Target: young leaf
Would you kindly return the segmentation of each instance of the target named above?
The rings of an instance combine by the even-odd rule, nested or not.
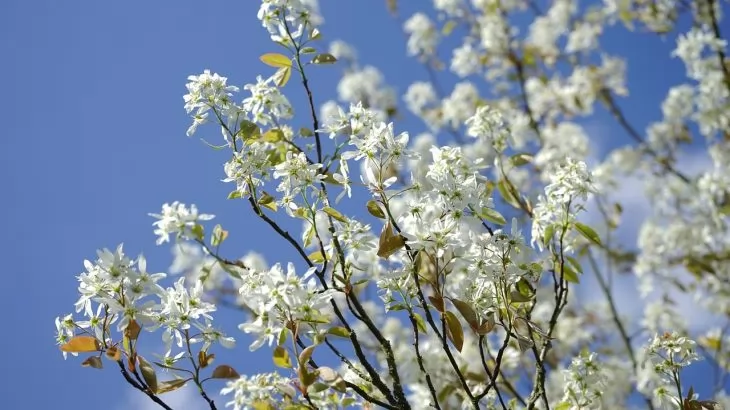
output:
[[[291,67],[292,63],[290,58],[284,55],[277,53],[268,53],[261,56],[260,59],[262,62],[270,66],[279,68],[286,67]]]
[[[103,365],[101,359],[97,356],[93,356],[89,357],[80,364],[84,367],[90,367],[98,369],[102,369]]]
[[[124,335],[131,340],[137,340],[141,330],[141,328],[137,322],[133,319],[132,318],[127,325],[124,330]]]
[[[228,195],[227,199],[235,199],[242,198],[242,196],[243,196],[241,192],[236,190],[237,191],[233,191]]]
[[[413,312],[413,317],[416,322],[417,327],[418,331],[424,334],[427,334],[427,329],[425,321],[422,317],[422,316],[417,313]]]
[[[157,383],[157,378],[156,373],[152,365],[148,362],[141,356],[138,356],[138,360],[140,369],[144,380],[147,385],[152,392],[156,393],[158,388]]]
[[[520,153],[514,155],[509,159],[511,164],[515,167],[517,167],[525,165],[533,161],[533,156],[529,154],[525,153]]]
[[[122,356],[122,352],[121,351],[118,347],[114,346],[110,346],[106,351],[105,353],[107,357],[111,360],[115,361],[119,361],[120,360]]]
[[[97,339],[91,336],[75,336],[66,343],[60,346],[61,351],[66,352],[78,353],[85,352],[92,352],[100,350],[100,344]]]
[[[230,366],[226,365],[218,365],[214,370],[210,378],[219,379],[236,379],[240,377],[237,371]]]
[[[579,277],[575,270],[569,265],[571,264],[566,263],[561,266],[560,263],[557,263],[556,270],[558,273],[562,272],[563,277],[567,282],[579,284],[580,282]]]
[[[289,67],[281,67],[274,75],[274,80],[278,87],[283,87],[287,84],[291,77],[291,73],[292,69]]]
[[[324,212],[333,218],[341,222],[346,223],[348,222],[347,218],[338,211],[335,209],[330,207],[326,207],[322,209]]]
[[[381,233],[379,243],[377,254],[380,257],[386,259],[392,255],[405,245],[405,239],[399,234],[394,233],[390,222],[388,222]]]
[[[312,61],[313,64],[332,64],[336,62],[338,60],[331,54],[327,53],[323,53],[315,56]]]
[[[322,381],[326,383],[329,383],[336,380],[339,376],[337,372],[333,369],[329,367],[323,366],[322,366],[317,369],[318,373],[319,376]]]
[[[488,221],[500,225],[506,225],[506,219],[496,210],[491,208],[483,207],[480,211],[479,216]]]
[[[579,222],[575,222],[574,224],[579,233],[589,240],[600,246],[602,245],[600,238],[596,232],[589,226]]]
[[[565,257],[572,266],[577,272],[582,274],[584,272],[580,263],[576,258],[566,255]]]
[[[264,133],[262,136],[262,140],[266,142],[273,143],[275,143],[284,140],[285,138],[283,131],[277,128],[272,128]]]
[[[461,324],[456,316],[450,311],[446,311],[444,314],[448,330],[448,335],[454,345],[459,352],[463,349],[464,337],[463,330]]]
[[[220,224],[217,224],[214,228],[211,236],[211,243],[213,247],[218,246],[225,241],[225,240],[228,236],[228,231],[224,230]]]
[[[258,204],[261,206],[276,212],[278,208],[274,197],[264,191],[263,190],[263,194],[259,199]]]
[[[470,326],[471,329],[476,332],[479,327],[479,320],[477,315],[473,308],[469,304],[458,299],[451,299],[451,301]]]
[[[509,204],[518,209],[522,208],[521,207],[518,198],[514,195],[515,188],[505,179],[500,179],[497,185],[498,190],[503,199]]]
[[[309,346],[302,351],[299,356],[298,359],[300,367],[304,367],[311,357],[316,346],[317,345],[311,345],[313,346]]]
[[[350,336],[350,332],[345,328],[340,326],[336,326],[329,329],[328,329],[327,333],[336,336],[344,338],[349,338]]]
[[[292,368],[292,363],[291,365],[290,357],[288,352],[285,348],[281,346],[277,346],[274,350],[273,355],[273,361],[276,366],[283,368]]]
[[[243,120],[240,122],[239,129],[237,135],[244,140],[257,139],[260,135],[260,127],[255,123],[251,121],[247,120]]]
[[[429,295],[428,298],[431,303],[436,309],[439,312],[443,313],[445,309],[444,301],[443,297],[435,295]]]
[[[437,263],[435,258],[432,254],[425,250],[420,250],[417,254],[415,260],[415,264],[417,269],[417,273],[420,278],[431,284],[436,284],[438,279]]]
[[[308,259],[313,263],[322,263],[326,260],[325,259],[321,251],[318,250],[308,255]]]
[[[156,394],[162,394],[176,390],[184,386],[190,379],[174,379],[176,380],[163,381],[158,383],[157,390]]]
[[[376,217],[381,219],[385,219],[385,214],[378,204],[375,200],[369,200],[367,203],[367,209],[370,214]]]

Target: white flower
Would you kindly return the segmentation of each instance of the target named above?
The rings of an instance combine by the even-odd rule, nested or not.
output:
[[[203,214],[199,214],[197,208],[194,204],[189,207],[182,203],[176,201],[171,204],[166,203],[162,205],[162,214],[148,214],[158,219],[153,224],[156,228],[154,232],[158,236],[157,243],[159,245],[169,241],[170,234],[177,234],[177,238],[193,239],[197,236],[192,230],[197,226],[199,221],[205,221],[213,219],[215,215]]]
[[[431,56],[435,51],[438,41],[438,31],[432,22],[426,14],[419,12],[411,16],[403,25],[405,31],[409,36],[407,47],[409,56]]]

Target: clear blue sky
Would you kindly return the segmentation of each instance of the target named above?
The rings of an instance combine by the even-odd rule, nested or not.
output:
[[[242,204],[224,199],[231,188],[222,182],[225,156],[184,135],[190,121],[182,108],[186,77],[208,68],[229,77],[229,82],[240,86],[272,71],[258,61],[258,55],[277,50],[255,17],[259,2],[251,0],[189,1],[107,1],[5,0],[0,5],[0,78],[5,78],[0,107],[3,119],[0,158],[3,228],[0,251],[4,284],[0,306],[6,312],[0,345],[4,354],[4,376],[0,386],[0,407],[32,409],[58,408],[97,409],[121,401],[130,389],[110,365],[103,372],[79,367],[79,360],[64,361],[54,345],[54,317],[71,311],[77,294],[75,276],[83,270],[82,260],[94,257],[96,248],[113,247],[123,241],[128,254],[146,253],[152,271],[166,271],[170,261],[169,247],[156,247],[148,213],[157,211],[162,203],[177,200],[197,203],[202,211],[216,214],[233,235],[228,249],[233,257],[253,249],[267,254],[269,262],[285,259],[289,252],[277,238],[258,234],[263,227]],[[417,62],[405,56],[405,43],[398,24],[386,11],[384,1],[320,0],[326,22],[322,29],[326,39],[342,39],[355,45],[362,63],[377,65],[399,93],[405,91],[410,81],[428,78]],[[640,127],[660,116],[658,105],[668,85],[677,83],[684,72],[679,60],[662,67],[662,72],[640,68],[657,59],[665,60],[674,41],[663,43],[653,36],[628,36],[619,33],[608,39],[608,50],[630,55],[629,86],[634,94],[626,108]],[[337,68],[325,68],[313,77],[319,103],[335,96]],[[242,342],[239,359],[248,366],[241,372],[268,369],[270,358],[250,355]],[[408,116],[396,127],[416,134],[424,128]],[[610,124],[604,135],[626,142],[625,136]],[[233,325],[241,320],[228,316],[230,333],[243,340]],[[220,136],[212,126],[199,135]],[[302,95],[293,81],[286,91]]]

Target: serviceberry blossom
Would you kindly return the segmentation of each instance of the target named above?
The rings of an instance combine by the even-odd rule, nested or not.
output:
[[[323,180],[324,176],[318,170],[323,166],[320,164],[310,164],[307,160],[307,156],[303,153],[296,154],[288,152],[285,160],[274,167],[273,178],[280,179],[279,185],[277,191],[284,193],[285,196],[290,197],[305,193],[306,189],[312,186],[319,181]]]
[[[188,90],[188,94],[184,95],[185,107],[188,114],[193,113],[193,123],[187,132],[187,136],[192,136],[196,131],[198,126],[208,121],[208,111],[212,109],[220,112],[227,111],[233,105],[232,98],[234,92],[238,92],[238,88],[227,84],[227,78],[221,76],[216,73],[211,74],[210,70],[205,69],[202,74],[189,76],[186,86]]]
[[[409,36],[407,47],[408,54],[412,56],[418,56],[429,57],[434,53],[438,44],[439,38],[437,29],[433,23],[427,15],[419,12],[411,16],[403,25],[405,31]]]
[[[552,226],[553,235],[561,236],[562,230],[568,230],[570,225],[576,220],[575,211],[580,211],[583,204],[587,201],[589,193],[597,193],[590,174],[585,163],[568,158],[551,177],[550,183],[545,189],[545,196],[541,195],[533,210],[532,239],[532,245],[537,244],[539,249],[543,249],[542,241],[550,226]],[[563,246],[569,247],[570,240],[563,238],[567,241]],[[551,241],[552,237],[544,239]]]
[[[279,124],[279,121],[291,118],[293,114],[293,110],[287,98],[274,83],[273,77],[265,79],[258,75],[256,84],[246,84],[243,89],[250,91],[251,96],[243,100],[242,108],[252,119],[252,121],[262,126]]]
[[[157,219],[153,224],[156,228],[154,232],[158,237],[157,242],[158,245],[169,241],[171,233],[176,235],[176,239],[195,239],[198,235],[194,231],[199,225],[199,221],[207,221],[213,219],[215,215],[205,214],[199,214],[197,207],[194,204],[189,206],[176,201],[171,204],[167,203],[163,204],[161,214],[148,214]]]
[[[305,34],[305,32],[310,32],[323,22],[322,18],[318,13],[318,2],[315,0],[263,0],[258,13],[258,18],[262,23],[263,27],[267,29],[271,37],[271,40],[275,42],[282,42],[287,44],[297,40]]]
[[[583,352],[577,357],[573,359],[568,369],[564,371],[565,382],[563,403],[569,403],[571,408],[581,409],[600,408],[602,392],[609,381],[601,370],[601,363],[598,362],[596,353]]]
[[[319,290],[314,276],[316,269],[311,267],[303,276],[297,275],[293,264],[289,263],[285,272],[279,263],[275,265],[269,270],[260,272],[253,271],[245,278],[239,290],[240,294],[246,296],[246,304],[256,314],[253,321],[243,323],[238,327],[243,331],[254,335],[257,339],[249,346],[252,351],[258,349],[266,343],[270,345],[279,337],[279,333],[286,328],[288,324],[300,322],[327,323],[328,318],[324,317],[320,312],[327,306],[335,290],[326,290]]]

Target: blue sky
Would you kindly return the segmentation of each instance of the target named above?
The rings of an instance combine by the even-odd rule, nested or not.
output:
[[[166,271],[170,261],[170,248],[155,246],[149,213],[158,211],[162,203],[177,200],[197,204],[202,211],[215,214],[232,235],[227,247],[233,257],[252,249],[263,252],[270,261],[285,261],[289,251],[275,236],[258,234],[264,227],[241,203],[224,199],[232,187],[220,182],[225,156],[184,135],[190,121],[182,108],[186,77],[208,68],[229,77],[229,82],[240,86],[272,71],[258,61],[258,55],[278,50],[255,18],[259,1],[223,0],[214,2],[129,0],[121,2],[34,0],[4,0],[0,6],[0,77],[7,81],[0,104],[3,115],[3,136],[0,140],[1,210],[5,217],[1,248],[5,284],[0,306],[7,314],[4,336],[0,340],[5,356],[5,382],[0,383],[0,407],[33,409],[58,408],[96,409],[125,401],[130,389],[110,365],[103,371],[80,368],[78,359],[64,362],[54,343],[54,317],[71,311],[77,294],[75,276],[83,270],[82,260],[94,258],[96,249],[124,243],[128,254],[145,253],[152,271]],[[355,45],[362,63],[379,66],[387,81],[403,93],[411,81],[428,78],[418,62],[405,56],[405,45],[399,24],[387,13],[383,1],[320,0],[326,22],[322,29],[327,40],[342,39]],[[658,105],[668,85],[680,82],[684,70],[678,60],[661,67],[661,72],[641,68],[666,57],[674,41],[663,42],[650,35],[630,35],[619,29],[606,40],[607,50],[630,56],[629,86],[634,94],[625,108],[641,130],[651,120],[660,118]],[[337,67],[327,67],[312,75],[318,102],[335,97]],[[600,144],[603,148],[628,139],[601,113],[593,119],[607,140]],[[267,369],[271,359],[249,354],[243,341],[237,359],[249,366],[241,372]],[[396,128],[415,134],[425,129],[408,115]],[[300,91],[293,81],[287,89],[296,105],[301,98]],[[229,315],[230,333],[243,340],[233,325],[241,320]],[[212,126],[201,132],[215,142],[219,135]]]

